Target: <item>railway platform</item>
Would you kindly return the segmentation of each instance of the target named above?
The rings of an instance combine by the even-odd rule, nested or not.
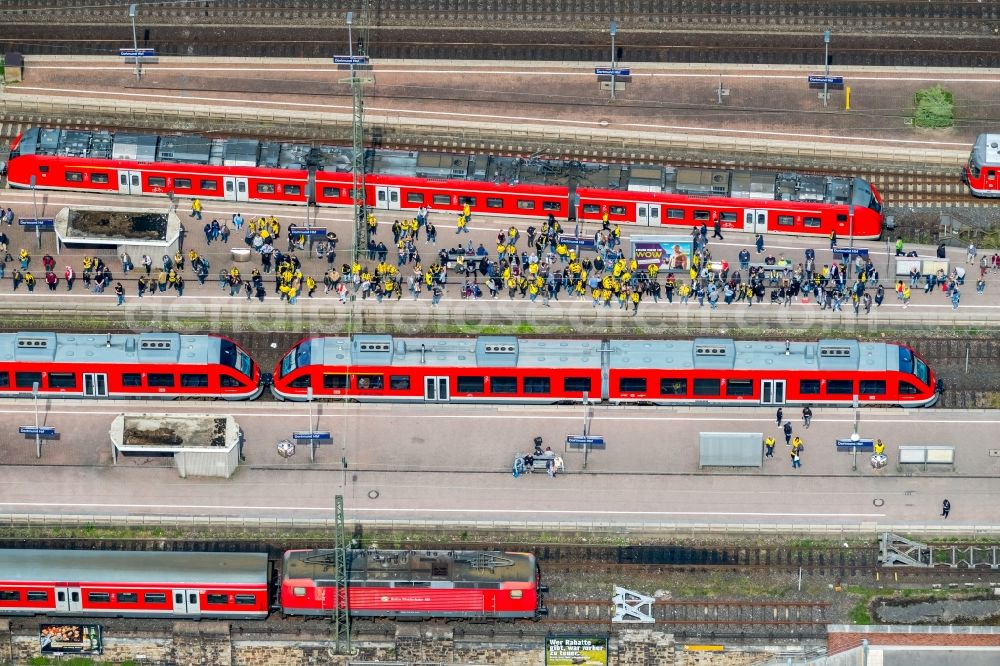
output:
[[[863,439],[883,438],[889,465],[874,469],[868,452],[854,454],[835,445],[855,431],[852,409],[816,409],[808,430],[790,407],[785,410],[796,434],[804,439],[801,468],[793,468],[771,408],[691,409],[594,407],[589,432],[605,437],[606,449],[586,452],[565,447],[566,437],[582,432],[583,407],[392,406],[319,403],[313,406],[313,426],[332,432],[332,444],[319,446],[313,463],[305,446],[289,459],[277,455],[276,443],[310,423],[307,405],[278,403],[225,404],[225,412],[234,416],[245,434],[244,462],[231,479],[179,478],[169,459],[137,457],[112,462],[107,428],[121,411],[161,411],[178,415],[204,411],[204,404],[123,405],[112,402],[40,402],[41,422],[56,429],[60,439],[43,444],[42,459],[36,461],[33,438],[11,434],[0,439],[0,456],[7,472],[0,484],[0,509],[5,522],[95,519],[149,523],[165,520],[243,524],[313,524],[333,520],[333,495],[344,494],[349,519],[418,525],[447,524],[625,531],[708,530],[858,533],[915,530],[925,533],[994,533],[995,480],[1000,464],[994,436],[998,426],[995,411],[861,409],[857,431]],[[760,468],[699,468],[698,434],[706,431],[773,435],[778,441],[774,458],[763,458]],[[513,455],[527,451],[538,435],[564,459],[565,472],[554,479],[542,473],[514,477],[509,469]],[[946,446],[954,448],[953,465],[898,465],[901,446]],[[0,431],[11,433],[33,417],[31,400],[0,404]],[[942,500],[951,500],[951,516],[940,517]]]
[[[402,125],[436,127],[475,142],[476,133],[510,136],[510,150],[516,150],[518,132],[534,127],[558,142],[623,143],[639,139],[652,146],[670,140],[678,147],[742,155],[750,161],[786,154],[859,163],[908,164],[914,168],[962,166],[976,135],[996,128],[988,106],[974,103],[995,96],[997,72],[990,70],[891,68],[837,67],[851,91],[849,111],[846,90],[834,91],[825,107],[807,78],[823,67],[641,64],[630,67],[630,75],[612,102],[593,72],[604,63],[559,63],[389,60],[376,62],[364,75],[376,82],[366,90],[365,117],[370,126],[403,132]],[[143,68],[143,77],[136,81],[131,63],[112,57],[28,56],[23,83],[7,87],[0,99],[0,108],[9,118],[47,108],[60,110],[60,118],[88,112],[96,123],[103,116],[171,113],[188,128],[215,117],[233,120],[237,125],[270,118],[277,134],[288,136],[295,124],[330,128],[351,120],[350,87],[337,82],[350,73],[326,60],[164,58]],[[946,86],[969,117],[948,135],[918,134],[908,124],[914,91],[939,83]],[[646,159],[640,150],[632,159]]]

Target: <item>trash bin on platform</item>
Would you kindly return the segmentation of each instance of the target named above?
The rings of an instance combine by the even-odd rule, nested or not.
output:
[[[239,263],[245,263],[250,261],[251,255],[251,250],[248,248],[231,248],[231,256],[233,261]]]

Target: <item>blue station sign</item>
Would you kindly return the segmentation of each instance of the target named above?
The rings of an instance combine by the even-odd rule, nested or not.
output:
[[[844,76],[808,75],[808,81],[809,85],[816,85],[843,86],[844,84]]]
[[[597,76],[630,76],[630,68],[605,68],[599,67],[594,69]]]
[[[19,221],[20,226],[28,228],[50,228],[54,227],[54,219],[25,218],[21,218]]]
[[[334,64],[355,65],[363,65],[368,64],[369,60],[368,56],[360,55],[335,55],[333,59]]]
[[[299,440],[324,441],[332,439],[330,431],[297,431],[292,434],[293,439]]]
[[[50,427],[20,426],[18,430],[20,434],[29,435],[36,435],[44,437],[54,437],[56,434],[56,428]]]
[[[141,48],[137,49],[127,48],[120,48],[119,53],[120,57],[133,58],[140,57],[138,58],[155,57],[156,53],[155,49],[151,48]]]
[[[566,244],[569,247],[575,247],[582,250],[594,250],[596,247],[593,237],[565,235],[560,234],[558,239],[560,243]]]
[[[304,236],[316,236],[325,237],[327,234],[327,229],[318,227],[293,227],[295,226],[289,228],[289,233],[293,235]]]
[[[604,449],[606,445],[605,440],[602,436],[567,436],[566,443],[569,448],[576,449],[587,447],[594,449]]]

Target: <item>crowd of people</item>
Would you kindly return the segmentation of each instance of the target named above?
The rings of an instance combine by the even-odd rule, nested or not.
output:
[[[241,239],[255,260],[249,269],[233,261],[216,273],[220,290],[234,297],[265,301],[271,284],[276,297],[294,305],[300,296],[315,297],[319,284],[302,260],[313,259],[308,266],[327,265],[321,279],[324,294],[333,294],[341,300],[420,299],[426,291],[433,306],[438,304],[450,284],[462,299],[522,299],[547,306],[561,297],[586,300],[596,308],[614,308],[637,314],[643,301],[664,302],[715,309],[721,305],[769,304],[788,308],[792,303],[814,304],[822,310],[868,312],[882,305],[890,288],[904,308],[909,305],[915,289],[930,294],[939,290],[957,309],[966,280],[970,278],[964,264],[924,275],[914,266],[907,278],[885,280],[871,258],[857,254],[849,261],[840,260],[835,233],[829,237],[834,259],[821,265],[814,248],[806,248],[800,261],[765,251],[764,237],[757,234],[752,247],[741,249],[736,266],[714,257],[706,224],[690,229],[690,252],[677,245],[665,263],[638,260],[622,247],[620,227],[605,220],[583,251],[580,243],[569,243],[560,222],[551,215],[522,229],[512,226],[498,231],[495,246],[472,242],[438,248],[438,230],[423,207],[412,217],[381,225],[373,212],[366,215],[364,250],[357,260],[336,264],[338,237],[332,232],[321,238],[301,235],[295,227],[284,228],[276,216],[245,219],[239,212],[226,220],[211,219],[202,228],[206,255],[214,242],[229,244],[231,235]],[[187,278],[204,285],[212,274],[209,259],[193,247],[157,258],[141,255],[138,270],[127,252],[118,257],[122,280],[134,280],[136,296],[184,295]],[[85,289],[102,294],[114,284],[121,304],[125,290],[105,258],[86,256],[79,268]],[[29,251],[21,249],[15,261],[7,249],[8,237],[0,231],[0,278],[5,276],[7,260],[18,264],[10,273],[14,288],[36,289]],[[965,265],[977,265],[976,293],[985,292],[987,273],[1000,271],[1000,254],[982,255],[970,244]],[[61,281],[71,291],[78,275],[72,264],[57,272],[53,256],[42,257],[45,284],[54,292]],[[456,222],[456,236],[468,232],[472,216],[467,205]],[[191,217],[202,220],[200,201],[192,204]],[[902,239],[896,242],[896,255],[904,256]],[[285,251],[278,248],[283,237],[288,242]],[[711,240],[722,237],[717,227]],[[381,236],[388,227],[392,239]]]

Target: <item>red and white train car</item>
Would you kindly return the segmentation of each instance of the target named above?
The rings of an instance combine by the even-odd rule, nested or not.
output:
[[[422,206],[438,211],[459,212],[467,205],[475,214],[599,221],[606,215],[611,223],[661,227],[711,225],[717,220],[723,228],[750,232],[828,236],[833,230],[843,237],[878,238],[882,230],[882,199],[871,184],[859,178],[820,176],[752,170],[679,168],[666,166],[605,164],[450,153],[411,152],[374,149],[366,151],[366,204],[382,210],[415,211]],[[8,182],[12,187],[54,189],[244,201],[248,202],[353,206],[350,150],[343,148],[271,143],[244,139],[212,139],[196,136],[164,136],[31,128],[14,140],[8,163]]]
[[[40,395],[54,397],[117,398],[221,398],[233,400],[254,399],[263,391],[260,368],[241,347],[231,340],[217,335],[182,335],[175,333],[109,334],[34,332],[15,333],[0,333],[0,396],[30,396],[36,384]]]
[[[425,551],[356,550],[348,552],[348,605],[351,616],[428,618],[435,617],[464,618],[535,618],[546,613],[542,594],[548,590],[541,584],[540,572],[535,556],[529,553],[489,551]],[[284,553],[279,604],[286,615],[329,615],[337,602],[333,586],[336,576],[334,550],[294,550]]]
[[[840,340],[810,342],[736,341],[729,339],[665,340],[570,340],[526,339],[509,336],[483,336],[476,338],[396,338],[386,335],[359,335],[352,337],[320,337],[303,339],[278,362],[271,391],[280,399],[305,400],[310,389],[315,398],[397,402],[512,403],[550,404],[601,401],[618,404],[699,405],[707,406],[809,404],[850,406],[856,394],[863,405],[931,406],[938,398],[936,379],[927,364],[908,345]]]
[[[975,196],[984,197],[1000,197],[1000,132],[990,134],[980,134],[973,146],[968,163],[963,170],[963,179]]]
[[[266,618],[269,611],[267,554],[249,553],[134,552],[24,549],[0,550],[0,615],[51,615],[192,618]]]

